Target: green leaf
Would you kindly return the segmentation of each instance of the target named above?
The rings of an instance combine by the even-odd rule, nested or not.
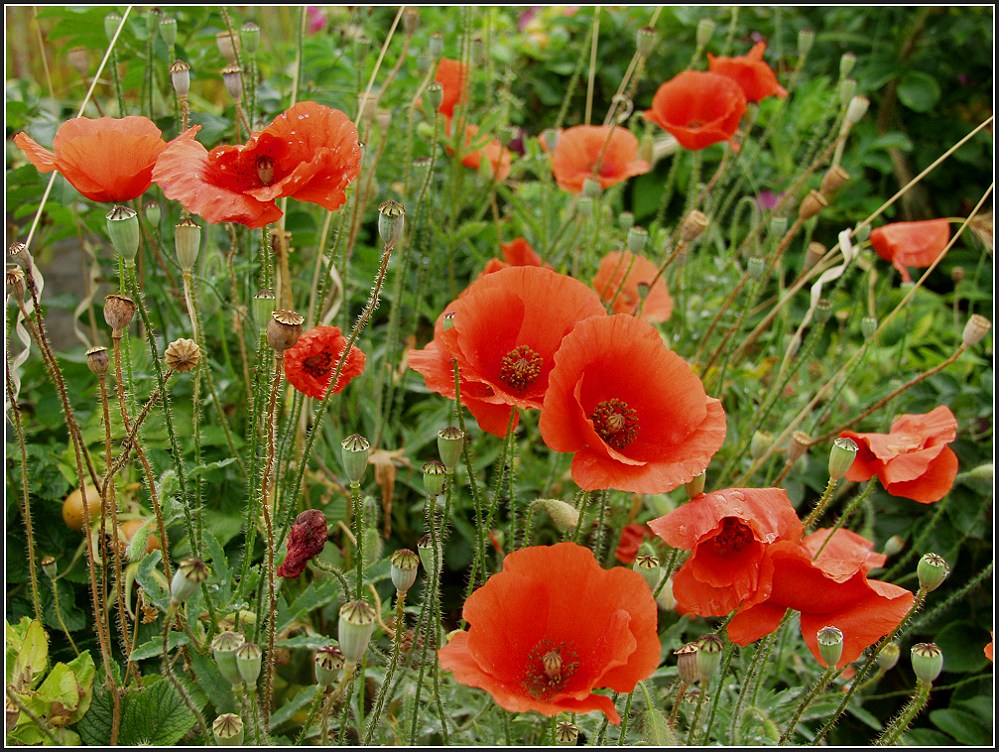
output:
[[[204,534],[204,543],[207,560],[211,565],[212,573],[209,583],[218,587],[218,593],[216,599],[219,603],[227,604],[231,600],[232,594],[233,575],[221,544],[213,534],[206,530]]]
[[[928,74],[917,71],[910,71],[903,75],[897,88],[898,99],[907,107],[917,112],[925,113],[931,111],[939,101],[941,96],[941,90],[936,80]]]
[[[962,744],[973,746],[986,746],[991,740],[991,732],[975,715],[955,709],[943,709],[932,711],[929,716],[931,722],[938,728],[951,736]]]
[[[157,636],[132,651],[129,658],[130,661],[138,661],[162,655],[163,642],[161,636]],[[174,631],[170,633],[168,640],[168,650],[172,651],[179,647],[190,643],[190,639],[186,633]]]
[[[286,608],[279,608],[278,614],[277,631],[281,632],[288,628],[291,624],[306,614],[316,610],[330,603],[341,595],[339,584],[336,580],[330,578],[311,582],[307,588]]]
[[[983,648],[987,643],[986,632],[977,625],[969,621],[955,621],[948,624],[936,634],[934,641],[943,651],[945,670],[949,672],[964,673],[973,673],[986,667],[988,660],[984,654]],[[969,637],[977,633],[982,634],[982,639],[977,641]]]
[[[47,636],[42,626],[38,621],[23,617],[15,627],[6,622],[5,639],[7,662],[6,684],[18,690],[32,689],[48,667],[48,649]]]
[[[160,550],[156,550],[144,557],[140,563],[136,577],[136,582],[142,587],[144,600],[154,605],[165,613],[169,604],[169,590],[163,574],[157,567],[162,557]]]
[[[190,731],[196,721],[195,716],[185,704],[175,688],[167,680],[161,680],[142,690],[127,692],[123,706],[120,732],[118,742],[122,745],[133,745],[140,744],[158,746],[169,746],[174,744]]]
[[[315,698],[315,693],[320,690],[317,685],[306,688],[296,694],[279,708],[271,715],[271,728],[276,729],[282,724],[292,719],[298,711],[305,707],[310,702]]]
[[[320,635],[315,635],[303,634],[291,638],[275,641],[275,647],[282,648],[316,650],[331,645],[330,638]]]

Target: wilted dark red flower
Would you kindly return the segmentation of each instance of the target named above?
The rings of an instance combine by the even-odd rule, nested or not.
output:
[[[607,254],[602,260],[593,281],[594,288],[606,303],[612,303],[610,310],[614,313],[636,314],[641,306],[641,318],[653,323],[665,322],[671,317],[674,302],[668,291],[664,278],[658,275],[658,266],[648,258],[625,251],[616,251]],[[642,304],[643,296],[642,286],[644,286],[644,305]],[[655,286],[649,285],[656,278]]]
[[[296,578],[305,570],[307,563],[322,551],[327,540],[328,532],[326,517],[321,511],[313,509],[300,513],[291,527],[288,539],[286,557],[277,570],[277,575],[284,578]]]
[[[747,105],[746,97],[739,85],[731,79],[716,73],[696,71],[684,71],[660,86],[653,99],[652,108],[644,113],[646,118],[664,129],[676,138],[680,145],[689,150],[699,150],[719,142],[727,141],[735,135]]]
[[[765,555],[768,547],[781,540],[799,541],[804,529],[785,491],[779,488],[736,488],[702,494],[665,516],[649,522],[649,527],[672,547],[692,551],[691,555],[674,575],[673,592],[680,610],[704,616],[721,616],[730,613],[757,591],[770,574],[764,570],[770,564]]]
[[[469,77],[467,67],[459,61],[442,57],[438,64],[434,80],[442,85],[443,91],[442,102],[438,111],[447,118],[453,118],[455,106],[467,102]]]
[[[951,490],[958,470],[958,456],[946,445],[956,439],[957,421],[948,407],[941,406],[924,415],[910,414],[902,415],[894,421],[888,434],[843,432],[841,436],[850,438],[858,444],[858,452],[845,478],[852,481],[865,481],[876,475],[889,494],[911,499],[921,503],[932,503],[940,500]]]
[[[604,309],[595,292],[575,279],[542,267],[522,266],[503,269],[476,279],[459,298],[448,306],[438,320],[433,341],[423,350],[409,352],[409,365],[425,377],[428,388],[451,399],[455,397],[452,359],[457,361],[461,378],[462,403],[470,410],[484,430],[499,436],[506,435],[512,408],[539,409],[544,399],[555,352],[565,336],[579,322],[589,317],[605,315]],[[443,321],[447,316],[455,323],[445,331]]]
[[[730,78],[740,86],[749,101],[758,102],[765,98],[772,96],[783,98],[787,96],[787,91],[778,84],[775,73],[763,59],[767,44],[761,41],[756,44],[747,55],[735,57],[717,57],[708,53],[710,71]]]
[[[632,564],[636,558],[643,542],[648,539],[656,537],[652,530],[646,524],[638,523],[631,523],[623,527],[621,532],[618,546],[615,553],[617,560],[624,564]]]
[[[44,148],[24,133],[17,134],[13,140],[42,174],[57,170],[80,193],[93,201],[122,203],[141,196],[151,184],[154,164],[167,146],[158,127],[148,117],[128,116],[121,118],[74,118],[63,123],[57,131],[52,144],[53,151]]]
[[[212,223],[237,222],[252,228],[261,227],[281,217],[275,199],[286,197],[318,204],[331,212],[346,202],[345,188],[360,172],[361,150],[356,129],[345,113],[307,100],[297,104],[280,115],[262,131],[252,136],[245,145],[217,147],[209,151],[194,139],[194,128],[173,141],[160,157],[152,176],[168,198],[180,201],[185,208]]]
[[[560,133],[552,158],[552,171],[560,188],[571,193],[581,193],[586,178],[597,179],[603,189],[624,181],[633,176],[646,173],[650,168],[649,163],[638,158],[638,138],[625,128],[617,126],[592,126],[582,125],[569,128]]]
[[[621,719],[610,698],[593,690],[603,688],[626,694],[658,668],[661,649],[657,631],[657,607],[643,576],[625,568],[601,569],[590,550],[573,543],[562,543],[547,547],[538,546],[521,549],[505,557],[503,571],[493,576],[466,600],[462,613],[470,628],[454,635],[439,652],[440,668],[453,672],[456,682],[488,691],[498,705],[511,712],[535,711],[549,717],[561,712],[580,713],[602,711],[612,723],[619,724]]]
[[[317,399],[323,399],[330,384],[336,367],[347,343],[339,327],[320,325],[302,334],[295,346],[285,351],[284,365],[285,375],[290,384],[301,393]],[[343,391],[353,378],[364,372],[367,357],[359,348],[352,346],[332,391],[337,394]]]
[[[610,488],[637,493],[663,493],[678,487],[703,471],[724,440],[727,422],[719,400],[707,397],[702,384],[685,360],[667,348],[660,334],[650,325],[629,315],[591,317],[576,324],[555,355],[555,366],[550,375],[539,424],[545,445],[557,451],[575,453],[571,467],[573,480],[585,491]],[[546,304],[558,299],[550,292]]]
[[[880,257],[892,263],[899,272],[906,283],[912,280],[907,267],[924,268],[931,266],[944,251],[950,240],[950,222],[946,219],[937,219],[924,221],[891,223],[875,229],[870,234],[871,245]]]

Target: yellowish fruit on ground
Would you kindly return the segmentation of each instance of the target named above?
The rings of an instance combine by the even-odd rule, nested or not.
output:
[[[62,515],[65,523],[71,530],[82,531],[84,527],[84,515],[83,492],[86,491],[87,510],[92,521],[100,516],[101,506],[101,499],[97,489],[92,486],[84,485],[83,490],[78,488],[70,493],[63,502]]]

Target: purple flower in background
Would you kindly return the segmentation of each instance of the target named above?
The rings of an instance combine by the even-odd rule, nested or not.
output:
[[[315,34],[323,30],[328,23],[328,19],[324,11],[317,6],[307,6],[306,11],[308,18],[308,30],[310,34]]]
[[[775,193],[769,190],[763,190],[755,196],[755,201],[758,207],[761,211],[765,211],[775,209],[783,198],[783,193]]]

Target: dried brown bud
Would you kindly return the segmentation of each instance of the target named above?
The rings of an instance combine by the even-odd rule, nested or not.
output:
[[[833,196],[838,190],[850,180],[850,174],[839,165],[835,165],[829,169],[822,179],[820,191],[823,195],[828,198]]]
[[[304,322],[304,317],[293,311],[286,309],[277,309],[272,312],[271,320],[268,325],[267,334],[268,344],[279,354],[283,355],[284,351],[294,346],[298,341],[301,335]]]
[[[197,367],[200,357],[200,350],[196,342],[190,339],[182,338],[169,343],[164,355],[164,362],[169,370],[182,373],[192,371]]]
[[[695,210],[688,213],[682,222],[680,230],[680,238],[685,242],[690,242],[702,234],[709,224],[709,218],[702,212]]]
[[[220,53],[231,64],[237,63],[237,52],[240,46],[240,42],[238,37],[229,33],[228,31],[220,32],[216,35],[216,43]]]
[[[788,462],[796,462],[807,450],[811,443],[811,437],[806,433],[802,431],[795,431],[789,444],[787,450]]]
[[[968,321],[964,329],[962,339],[965,347],[970,347],[981,341],[988,333],[992,326],[990,321],[982,315],[977,314],[973,314]]]
[[[326,516],[320,510],[313,509],[305,511],[298,515],[290,530],[287,548],[287,555],[284,561],[277,569],[277,576],[290,579],[297,578],[305,569],[308,562],[322,551],[326,543],[328,535],[328,527]]]
[[[806,270],[812,268],[828,251],[827,247],[821,243],[814,241],[809,243],[806,252],[806,256],[804,266]]]
[[[89,349],[86,354],[88,368],[96,375],[103,376],[109,371],[110,361],[106,347],[100,346]]]
[[[828,206],[828,200],[820,192],[812,190],[801,203],[799,207],[799,218],[805,220],[809,219],[817,215],[823,209]]]
[[[132,299],[122,295],[113,294],[105,297],[104,314],[105,321],[112,329],[113,335],[119,335],[131,323],[136,311],[136,304]]]

